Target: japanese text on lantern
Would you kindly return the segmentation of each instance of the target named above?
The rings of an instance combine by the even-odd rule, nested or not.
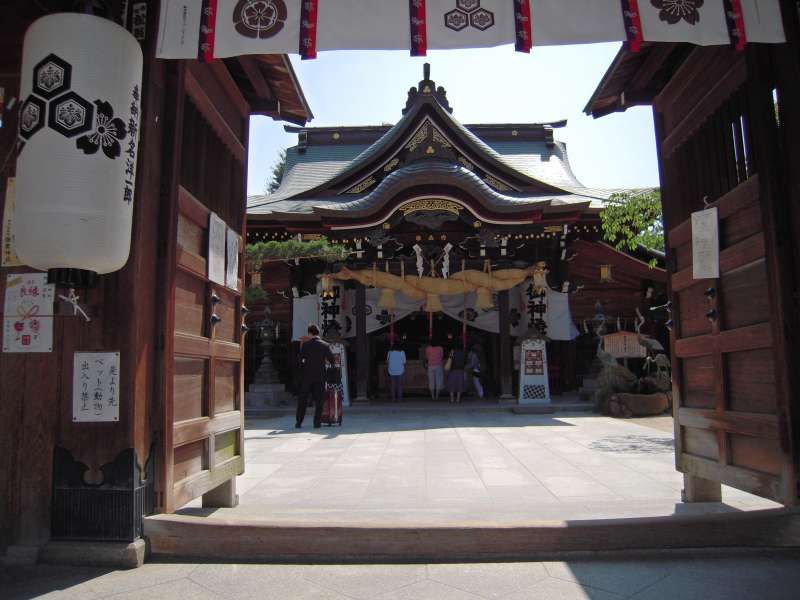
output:
[[[125,150],[125,183],[123,191],[123,199],[126,204],[130,205],[133,201],[133,195],[135,175],[137,144],[137,138],[140,106],[139,105],[140,97],[139,86],[135,85],[132,91],[130,107],[130,115],[128,123],[128,129],[129,135],[127,148]]]
[[[120,373],[119,360],[120,356],[119,352],[104,352],[100,353],[76,352],[74,356],[73,383],[73,422],[113,422],[119,420],[119,387]]]

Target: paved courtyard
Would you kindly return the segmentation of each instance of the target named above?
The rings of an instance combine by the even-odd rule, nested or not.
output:
[[[387,409],[346,412],[343,426],[312,429],[309,421],[298,431],[291,416],[248,421],[246,431],[246,473],[236,481],[241,504],[233,509],[201,509],[199,498],[181,510],[181,514],[323,524],[400,522],[425,524],[455,522],[501,523],[540,520],[567,520],[664,515],[778,507],[774,503],[725,487],[721,504],[684,505],[680,501],[682,477],[674,467],[671,417],[662,417],[625,421],[584,413],[557,415],[519,415],[500,410],[470,410],[465,407],[446,407],[440,410]]]
[[[772,555],[762,554],[727,557],[702,556],[621,561],[592,561],[462,564],[322,565],[165,564],[149,563],[133,571],[108,571],[97,569],[46,566],[0,571],[0,596],[5,600],[40,598],[88,600],[111,598],[118,600],[156,599],[161,600],[228,600],[247,599],[272,600],[623,600],[795,600],[800,582],[800,561],[797,554],[787,553]]]

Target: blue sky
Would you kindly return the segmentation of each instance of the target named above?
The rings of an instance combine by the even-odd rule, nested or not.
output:
[[[619,43],[574,46],[538,47],[529,55],[517,53],[510,46],[471,50],[430,51],[427,57],[412,57],[402,51],[341,51],[320,53],[316,60],[302,61],[292,55],[292,62],[315,117],[308,126],[393,124],[400,118],[409,87],[415,86],[422,77],[424,61],[431,63],[431,79],[445,87],[456,118],[463,123],[544,122],[568,119],[567,127],[556,131],[556,138],[567,143],[570,161],[578,179],[587,186],[605,188],[658,186],[658,177],[652,115],[649,107],[636,108],[596,120],[584,115],[582,110],[617,52]],[[248,194],[262,194],[279,150],[296,144],[296,135],[283,132],[283,123],[263,117],[251,118]]]

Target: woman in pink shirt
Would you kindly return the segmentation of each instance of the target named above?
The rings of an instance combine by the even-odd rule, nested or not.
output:
[[[425,358],[427,366],[427,370],[429,389],[432,400],[438,400],[440,392],[444,386],[444,379],[443,360],[444,352],[442,346],[438,345],[431,345],[425,348]]]

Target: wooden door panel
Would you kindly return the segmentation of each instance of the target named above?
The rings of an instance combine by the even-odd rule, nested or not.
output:
[[[692,277],[690,219],[682,223],[669,232],[670,250],[675,257],[670,277],[676,324],[674,332],[673,355],[676,388],[675,401],[677,464],[679,469],[688,474],[717,481],[776,500],[782,500],[782,477],[788,459],[779,442],[775,353],[764,236],[761,226],[757,176],[753,176],[717,200],[720,236],[720,278],[695,281]]]
[[[171,470],[172,487],[164,507],[169,511],[177,508],[242,473],[244,468],[242,438],[243,418],[241,397],[242,357],[241,301],[239,292],[210,282],[206,275],[209,209],[184,188],[180,186],[176,227],[173,331],[171,346],[173,359],[171,398],[170,442],[172,447],[167,468]]]
[[[775,373],[774,355],[771,349],[755,349],[725,354],[725,374],[727,378],[729,394],[729,406],[732,411],[769,414],[775,415],[777,408],[776,396],[777,392]]]

